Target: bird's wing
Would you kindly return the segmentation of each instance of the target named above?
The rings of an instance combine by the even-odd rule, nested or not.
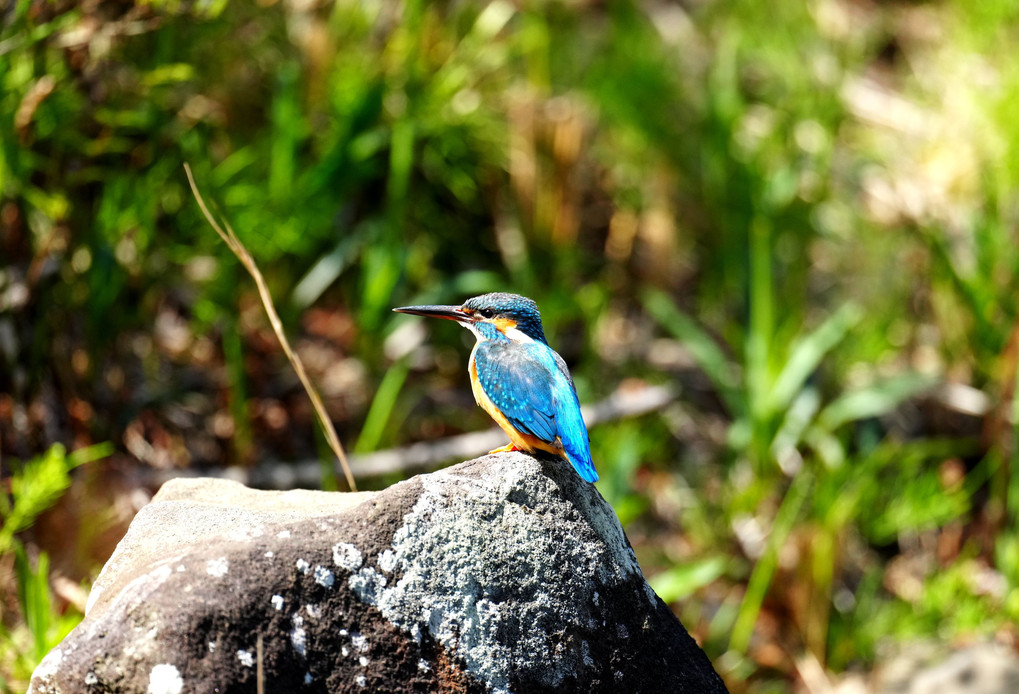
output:
[[[566,365],[560,355],[553,350],[549,350],[553,355],[556,367],[562,380],[567,384],[569,388],[562,388],[557,407],[557,421],[559,434],[571,462],[582,478],[591,483],[597,481],[598,477],[594,467],[590,451],[589,436],[583,418],[579,402],[573,382]]]
[[[532,349],[530,345],[491,340],[480,343],[475,354],[475,364],[480,384],[486,395],[517,429],[552,444],[557,436],[555,398],[555,373],[540,349]]]
[[[591,459],[587,431],[582,418],[578,399],[566,366],[558,354],[543,344],[494,341],[486,341],[479,344],[474,357],[481,388],[515,428],[554,445],[558,437],[570,461],[582,478],[590,482],[598,480]]]

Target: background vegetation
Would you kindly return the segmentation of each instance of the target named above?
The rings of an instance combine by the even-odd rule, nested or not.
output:
[[[0,442],[5,494],[0,496],[0,691],[22,689],[35,662],[79,619],[88,583],[160,476],[171,472],[322,459],[322,487],[338,484],[305,397],[269,329],[251,282],[203,220],[189,193],[181,164],[186,161],[261,265],[288,327],[348,447],[362,453],[489,426],[472,402],[464,368],[470,336],[449,326],[424,325],[389,313],[395,304],[457,301],[487,290],[512,290],[539,300],[550,340],[570,364],[583,402],[647,384],[672,383],[680,397],[658,413],[591,429],[601,491],[615,507],[654,586],[675,608],[735,692],[783,691],[873,667],[906,642],[1015,641],[1019,610],[1019,481],[1014,464],[1019,185],[1019,4],[1015,0],[904,2],[842,0],[650,2],[241,2],[16,0],[0,7]],[[358,480],[362,487],[385,486],[392,476]]]

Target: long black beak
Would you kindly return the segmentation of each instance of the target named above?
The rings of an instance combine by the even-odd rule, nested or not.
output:
[[[460,306],[436,305],[424,305],[422,306],[413,306],[394,308],[394,312],[431,317],[453,320],[459,322],[473,322],[473,317],[469,314],[465,313]]]

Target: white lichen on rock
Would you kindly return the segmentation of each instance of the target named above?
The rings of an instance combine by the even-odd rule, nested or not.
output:
[[[340,542],[333,546],[332,550],[333,560],[336,565],[349,571],[356,571],[362,566],[363,560],[361,552],[352,544]]]
[[[314,580],[320,585],[327,588],[332,588],[334,584],[334,574],[329,570],[324,567],[317,565],[314,570]]]
[[[370,605],[375,605],[374,601],[378,595],[380,590],[387,585],[387,580],[385,576],[371,567],[363,567],[357,572],[352,574],[348,580],[348,584],[353,592],[364,602]]]
[[[220,578],[226,575],[229,570],[229,561],[224,557],[208,560],[206,563],[206,572],[213,577]]]
[[[257,538],[264,535],[264,528],[260,525],[253,525],[251,526],[241,526],[235,527],[225,534],[228,539],[235,542],[242,542]]]
[[[397,568],[397,561],[396,556],[392,549],[386,549],[379,557],[377,562],[379,569],[387,573],[391,573]]]
[[[147,694],[179,694],[183,691],[184,683],[179,671],[174,665],[165,663],[155,665],[150,672],[149,680],[147,690]]]
[[[367,652],[369,648],[368,640],[359,632],[353,632],[350,636],[352,645],[360,652]]]
[[[304,621],[303,617],[295,613],[292,617],[292,628],[290,634],[291,643],[295,650],[304,658],[307,652],[307,633],[303,625]]]
[[[556,643],[556,635],[572,631],[578,623],[594,629],[601,621],[594,613],[570,614],[561,607],[590,604],[596,587],[627,584],[636,576],[644,583],[635,557],[610,507],[605,503],[572,504],[548,478],[526,479],[522,476],[535,474],[533,458],[521,466],[500,466],[501,478],[479,480],[452,472],[431,474],[424,480],[422,493],[393,537],[392,546],[379,556],[377,570],[367,565],[349,577],[348,584],[361,601],[379,609],[383,616],[418,640],[424,632],[463,659],[467,667],[496,691],[509,689],[510,678],[523,654],[560,652],[547,670],[546,683],[553,688],[595,662],[580,639]],[[576,517],[579,511],[590,530],[587,537],[563,539],[559,519]],[[333,556],[352,570],[361,564],[360,551],[355,561],[347,561],[338,544]],[[506,632],[519,635],[513,644],[503,639]],[[399,580],[388,580],[383,573],[399,572]],[[517,596],[506,602],[505,595]]]

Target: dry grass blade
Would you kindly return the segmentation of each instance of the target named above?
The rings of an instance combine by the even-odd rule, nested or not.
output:
[[[257,637],[256,648],[257,660],[256,681],[256,694],[265,694],[264,677],[264,649],[263,636],[260,632]]]
[[[198,189],[189,165],[185,163],[184,168],[193,194],[205,218],[242,264],[254,280],[270,323],[285,353],[313,404],[314,409],[330,446],[341,464],[347,483],[351,491],[358,491],[346,455],[324,406],[320,396],[308,377],[303,364],[292,348],[284,332],[282,323],[275,309],[271,295],[263,277],[253,258],[237,237],[227,221],[221,226],[212,215]]]

